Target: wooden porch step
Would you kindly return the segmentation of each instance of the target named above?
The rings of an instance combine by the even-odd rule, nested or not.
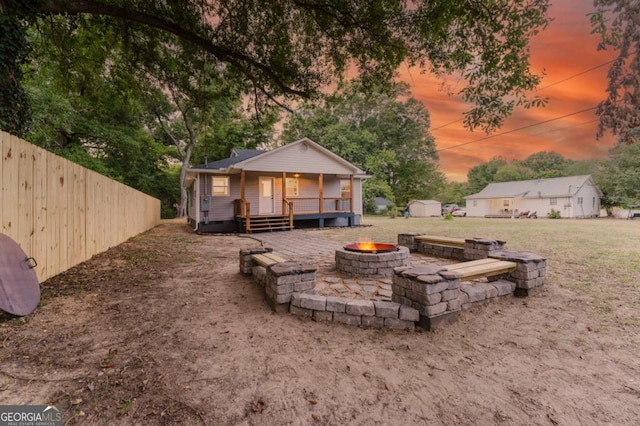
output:
[[[285,230],[289,230],[293,228],[289,224],[289,216],[254,216],[249,219],[249,226],[247,226],[247,219],[243,219],[242,223],[244,227],[249,233],[254,232],[266,231]]]

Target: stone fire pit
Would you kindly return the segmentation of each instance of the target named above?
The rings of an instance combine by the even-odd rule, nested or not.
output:
[[[407,247],[390,244],[376,243],[354,243],[346,246],[341,249],[336,250],[335,255],[336,270],[357,276],[372,277],[388,277],[392,275],[395,267],[408,265],[410,252]]]

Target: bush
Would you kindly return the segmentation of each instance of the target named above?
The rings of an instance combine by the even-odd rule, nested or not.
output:
[[[394,218],[398,216],[398,208],[394,205],[391,205],[387,206],[387,213],[390,218]]]
[[[552,209],[548,212],[547,216],[548,218],[555,219],[560,219],[561,217],[561,212],[554,209]]]
[[[445,219],[443,220],[451,220],[453,219],[453,215],[450,211],[449,213],[444,214],[443,218]]]

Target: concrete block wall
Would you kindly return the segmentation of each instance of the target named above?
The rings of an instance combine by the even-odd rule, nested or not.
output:
[[[403,233],[398,235],[398,244],[409,248],[413,252],[418,252],[426,255],[451,259],[462,261],[469,260],[483,259],[489,257],[489,254],[495,251],[505,250],[506,241],[492,239],[477,237],[465,239],[464,248],[449,247],[435,243],[421,242],[415,239],[416,236],[426,235],[423,233]]]
[[[514,295],[520,297],[525,297],[530,295],[546,283],[546,268],[547,264],[546,259],[535,253],[507,250],[493,251],[489,257],[513,262],[517,264],[516,270],[510,273],[490,278],[495,280],[499,279],[511,281],[515,283]]]
[[[315,289],[317,268],[313,265],[294,262],[283,262],[273,264],[266,267],[264,287],[267,301],[274,311],[279,312],[288,312],[290,303],[293,295],[302,292],[311,292]]]
[[[470,239],[465,239],[464,252],[464,260],[475,260],[488,258],[491,253],[495,251],[504,250],[506,243],[505,241],[492,239],[474,237]]]
[[[472,285],[462,285],[460,288],[461,292],[459,302],[462,310],[466,310],[478,306],[482,306],[495,301],[504,296],[510,296],[514,294],[515,286],[514,282],[503,280],[498,280],[487,283],[476,283]]]
[[[253,266],[255,265],[251,258],[252,255],[256,254],[260,254],[272,252],[273,248],[261,247],[260,248],[246,249],[241,249],[239,256],[239,266],[240,272],[246,275],[252,275]]]
[[[423,254],[442,258],[453,259],[461,261],[465,260],[465,252],[464,248],[453,247],[441,245],[435,243],[423,242],[419,242],[417,251]]]
[[[385,328],[399,330],[413,330],[420,317],[419,311],[408,306],[392,302],[361,300],[301,293],[293,293],[291,300],[290,312],[295,315],[312,318],[318,321],[330,321],[350,325],[381,329]]]
[[[455,321],[461,309],[460,296],[460,290],[461,282],[459,273],[452,271],[448,271],[442,266],[430,266],[400,267],[395,269],[392,279],[392,301],[417,309],[420,315],[419,325],[429,331]]]
[[[510,273],[489,277],[487,283],[470,282],[461,283],[462,275],[455,271],[448,271],[444,266],[433,266],[399,267],[394,269],[392,280],[392,301],[418,309],[420,316],[418,325],[427,330],[432,330],[456,321],[460,311],[487,304],[506,296],[527,297],[546,283],[546,259],[534,253],[500,250],[502,251],[492,251],[490,257],[517,263],[516,269]]]
[[[413,232],[415,233],[404,233],[398,234],[398,245],[406,247],[412,252],[416,252],[418,249],[418,243],[415,237],[417,236],[426,235],[423,233],[419,233]]]

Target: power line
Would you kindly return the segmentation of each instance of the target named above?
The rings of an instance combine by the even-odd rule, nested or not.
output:
[[[577,73],[558,81],[552,83],[546,86],[536,89],[536,91],[540,91],[567,81],[587,73],[602,67],[610,64],[614,62],[614,60],[610,60]],[[461,118],[431,129],[431,131],[435,131],[449,126],[449,125],[457,123],[464,119]]]
[[[561,116],[550,119],[537,123],[521,127],[500,133],[499,134],[491,135],[478,139],[455,145],[449,147],[436,150],[436,152],[440,152],[463,146],[493,138],[506,135],[512,133],[544,124],[555,121],[575,115],[593,110],[597,108],[597,106],[592,107],[578,111]]]
[[[536,91],[540,91],[564,82],[597,69],[614,62],[614,60],[611,60],[595,66],[583,71],[565,78],[556,82],[550,84],[546,86],[536,89]]]
[[[462,121],[463,119],[461,118],[447,123],[438,127],[431,129],[431,131],[439,130],[440,129],[448,126],[455,123]]]

